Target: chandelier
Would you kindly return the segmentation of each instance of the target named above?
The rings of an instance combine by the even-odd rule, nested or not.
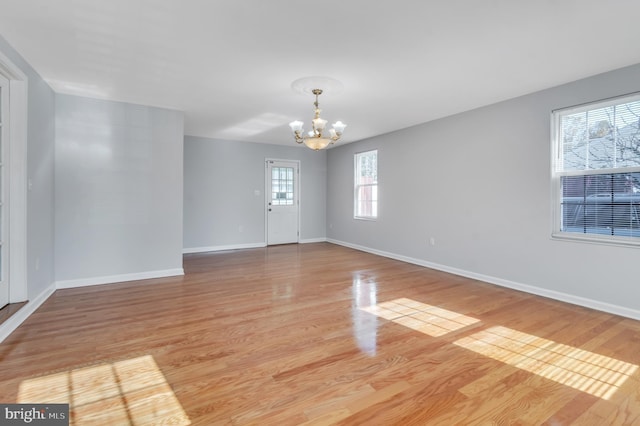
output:
[[[323,93],[323,89],[313,89],[312,92],[316,98],[314,103],[315,109],[314,119],[312,121],[312,130],[304,137],[303,122],[295,120],[289,124],[294,134],[295,139],[298,144],[304,143],[308,147],[317,151],[323,149],[339,140],[346,126],[347,125],[339,121],[335,122],[329,130],[329,137],[323,136],[323,131],[328,121],[320,118],[320,112],[318,100],[319,95]]]

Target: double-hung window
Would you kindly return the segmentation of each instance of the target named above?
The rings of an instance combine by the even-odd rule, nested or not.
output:
[[[378,190],[377,167],[377,150],[364,152],[355,154],[354,173],[354,217],[357,219],[376,219],[378,214]]]
[[[640,246],[640,94],[623,97],[556,111],[552,114],[553,126],[552,175],[554,201],[554,237],[578,239]]]

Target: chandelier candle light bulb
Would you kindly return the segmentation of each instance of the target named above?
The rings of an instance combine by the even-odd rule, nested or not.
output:
[[[289,125],[294,134],[295,141],[300,144],[303,143],[308,147],[315,150],[323,149],[339,140],[346,126],[347,125],[339,121],[335,122],[329,130],[329,137],[323,137],[322,132],[326,128],[327,120],[320,118],[320,112],[318,100],[319,95],[323,93],[322,89],[313,89],[312,93],[316,96],[314,104],[315,108],[315,114],[312,123],[312,130],[307,133],[307,136],[302,136],[304,132],[303,127],[303,122],[297,120],[289,123]]]

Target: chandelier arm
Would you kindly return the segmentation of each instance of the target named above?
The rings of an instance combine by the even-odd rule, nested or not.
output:
[[[303,143],[304,140],[302,136],[301,135],[300,131],[294,131],[294,137],[295,141],[299,144]]]

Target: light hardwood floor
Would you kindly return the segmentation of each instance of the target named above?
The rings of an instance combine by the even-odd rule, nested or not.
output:
[[[322,424],[359,425],[539,425],[640,425],[640,322],[515,291],[326,243],[317,243],[184,256],[185,276],[58,291],[0,346],[0,402],[71,403],[73,425],[180,424],[207,425],[230,424],[283,425]]]

